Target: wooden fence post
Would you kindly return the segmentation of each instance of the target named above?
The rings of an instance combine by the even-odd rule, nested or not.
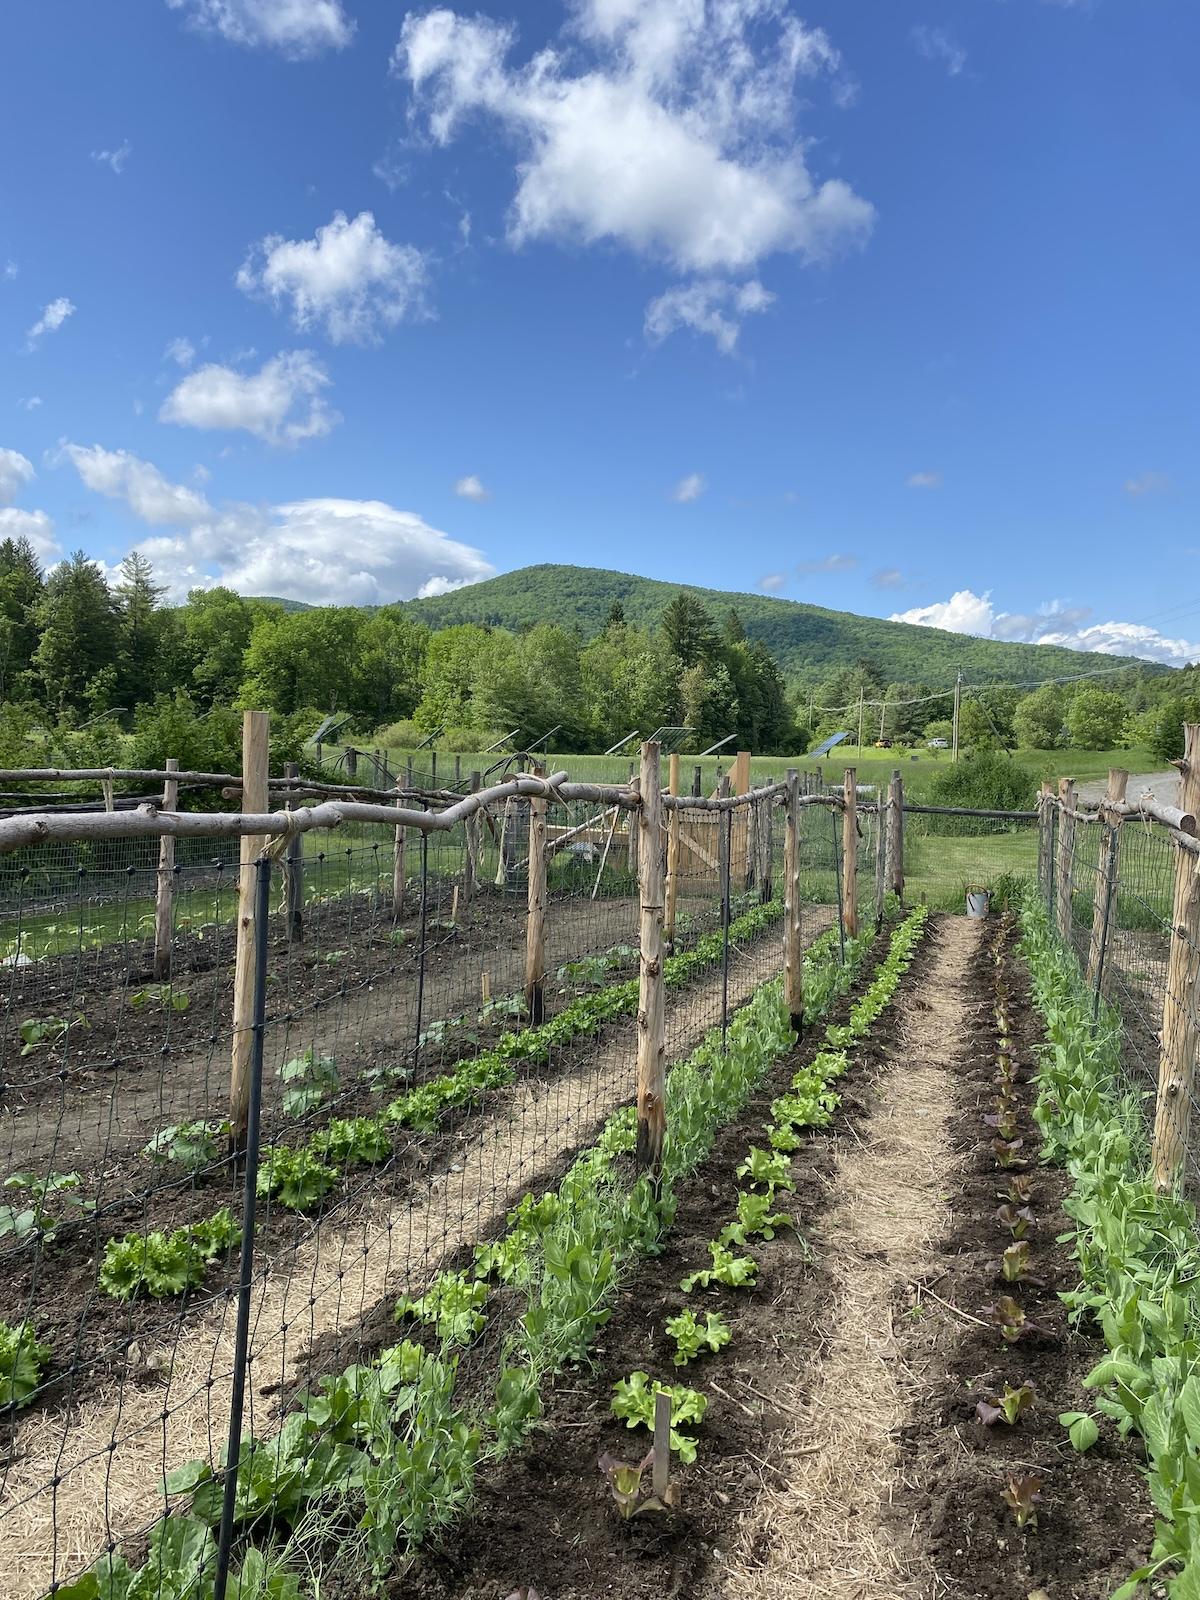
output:
[[[641,746],[640,809],[634,815],[642,838],[638,855],[640,924],[639,941],[639,1004],[637,1018],[637,1133],[636,1158],[639,1171],[648,1169],[657,1193],[659,1187],[666,1127],[665,1102],[665,1003],[663,973],[663,922],[664,906],[661,837],[661,781],[658,742],[646,742]]]
[[[480,833],[480,820],[477,812],[466,819],[464,826],[465,836],[464,859],[463,892],[462,896],[464,908],[469,907],[473,901],[478,873],[478,852]],[[473,770],[470,777],[469,792],[477,792],[481,786],[481,771]]]
[[[799,778],[795,768],[787,771],[786,813],[784,851],[784,997],[792,1028],[800,1036],[803,1026],[803,967],[800,906]]]
[[[680,815],[678,809],[670,808],[667,817],[667,868],[664,931],[664,939],[668,947],[673,947],[676,926],[680,853]],[[668,793],[678,797],[680,778],[680,762],[678,753],[672,753],[669,757]]]
[[[730,831],[731,849],[730,874],[731,884],[737,883],[739,893],[743,893],[748,886],[748,872],[749,856],[748,845],[749,823],[749,808],[743,805],[734,812]],[[750,751],[738,751],[730,774],[731,792],[735,795],[748,794],[751,788]]]
[[[627,847],[627,861],[626,868],[628,876],[631,880],[635,879],[640,883],[639,849],[640,845],[638,813],[630,811],[628,820]],[[640,776],[635,772],[630,776],[629,787],[636,792],[640,791]]]
[[[1158,1191],[1169,1192],[1181,1179],[1188,1149],[1190,1106],[1195,1074],[1196,1053],[1200,1040],[1200,1019],[1197,1015],[1197,984],[1200,977],[1200,857],[1176,843],[1171,935],[1164,995],[1157,1102],[1151,1165]],[[1179,806],[1193,812],[1200,808],[1200,723],[1185,724],[1185,748],[1180,769]]]
[[[394,831],[392,898],[392,920],[393,928],[397,925],[403,913],[407,878],[406,851],[406,829],[398,824]],[[397,798],[396,803],[397,808],[403,808],[404,802],[402,798]]]
[[[174,836],[162,835],[160,842],[156,895],[153,970],[155,981],[162,982],[169,978],[171,963],[175,850]],[[175,811],[178,805],[178,782],[169,776],[164,783],[162,810]],[[165,766],[168,773],[179,771],[179,761],[175,758],[167,758]]]
[[[346,776],[353,781],[357,774],[357,749],[348,743],[344,748]]]
[[[902,772],[895,768],[889,787],[888,834],[887,848],[889,888],[902,902],[904,893],[904,797]]]
[[[244,1149],[249,1111],[250,1069],[253,1040],[253,1000],[256,971],[255,940],[255,862],[268,841],[264,836],[243,835],[240,841],[239,899],[236,933],[230,1109],[230,1137],[235,1152]],[[269,738],[270,719],[268,713],[246,710],[243,717],[242,790],[241,809],[245,814],[262,814],[268,810]]]
[[[1093,916],[1087,967],[1086,980],[1093,987],[1101,977],[1105,946],[1114,899],[1119,860],[1120,820],[1107,809],[1124,801],[1129,773],[1123,769],[1109,769],[1106,791],[1100,810],[1101,843],[1098,852],[1093,899]]]
[[[845,933],[850,937],[856,937],[859,931],[857,896],[857,855],[858,837],[857,814],[857,773],[855,768],[845,768],[843,783],[843,885]]]
[[[887,885],[887,851],[890,798],[884,799],[882,787],[877,784],[874,883],[875,927],[877,932],[882,927]]]
[[[544,1021],[545,937],[545,920],[547,881],[546,827],[547,799],[533,796],[529,803],[525,995],[529,1025],[539,1025]],[[534,776],[545,776],[544,768],[534,764]]]
[[[1049,906],[1051,898],[1050,890],[1053,880],[1052,812],[1053,802],[1053,791],[1050,783],[1044,779],[1040,785],[1037,805],[1038,813],[1038,848],[1037,869],[1039,890]]]
[[[773,878],[774,860],[773,833],[774,801],[760,802],[759,823],[759,830],[761,842],[761,853],[759,875],[761,904],[768,904],[773,896]]]
[[[303,839],[300,833],[294,833],[287,841],[285,853],[285,896],[287,933],[289,940],[301,943],[303,939]],[[284,769],[286,777],[299,777],[298,763],[287,762]],[[293,809],[290,798],[287,802],[287,809]]]
[[[1056,907],[1058,932],[1063,943],[1072,948],[1072,907],[1074,852],[1076,825],[1073,813],[1075,805],[1075,785],[1071,779],[1063,778],[1059,780],[1060,817],[1056,869]]]

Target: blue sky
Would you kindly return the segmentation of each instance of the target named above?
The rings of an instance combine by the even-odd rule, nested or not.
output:
[[[1200,581],[1181,580],[1197,550],[1196,300],[1199,13],[1189,0],[820,0],[595,0],[412,12],[374,0],[19,0],[8,9],[0,134],[8,151],[0,219],[0,533],[28,533],[48,559],[79,546],[110,567],[138,544],[176,595],[221,578],[246,591],[346,602],[404,598],[536,561],[571,561],[1018,636],[1191,660],[1200,651]]]

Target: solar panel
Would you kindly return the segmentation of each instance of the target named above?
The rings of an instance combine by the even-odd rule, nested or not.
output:
[[[831,736],[813,750],[807,753],[809,758],[822,757],[838,744],[850,737],[850,731],[843,731]]]

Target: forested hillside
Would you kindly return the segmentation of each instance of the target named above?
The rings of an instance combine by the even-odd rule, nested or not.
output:
[[[827,609],[759,594],[729,592],[664,582],[603,569],[547,564],[523,568],[442,596],[409,602],[406,609],[431,627],[480,621],[514,630],[547,620],[580,631],[586,640],[603,631],[613,605],[619,604],[628,623],[656,628],[669,602],[682,586],[718,617],[734,606],[749,640],[764,643],[790,684],[817,685],[834,669],[860,660],[870,661],[886,680],[921,681],[936,687],[949,687],[960,669],[971,681],[1015,682],[1083,672],[1128,658],[1102,657],[1051,646],[1001,642]]]

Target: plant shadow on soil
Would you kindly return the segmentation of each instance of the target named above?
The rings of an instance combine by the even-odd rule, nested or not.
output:
[[[951,1221],[933,1256],[941,1268],[897,1298],[894,1310],[906,1360],[925,1378],[920,1411],[900,1433],[900,1469],[912,1492],[894,1510],[898,1538],[923,1527],[926,1548],[948,1595],[1013,1600],[1034,1594],[1053,1600],[1104,1600],[1145,1558],[1154,1527],[1149,1495],[1138,1468],[1144,1457],[1138,1439],[1122,1440],[1110,1420],[1100,1419],[1100,1440],[1085,1454],[1076,1454],[1057,1418],[1060,1411],[1092,1411],[1095,1398],[1081,1380],[1107,1352],[1099,1330],[1071,1327],[1059,1294],[1079,1283],[1069,1244],[1057,1241],[1071,1226],[1060,1205],[1071,1184],[1064,1173],[1031,1160],[1015,1170],[1031,1181],[1033,1271],[1042,1285],[1004,1282],[997,1263],[1011,1237],[995,1216],[1010,1175],[998,1167],[982,1117],[993,1110],[1000,1033],[994,1014],[998,970],[1007,986],[1007,1010],[1018,1069],[1018,1132],[1027,1155],[1040,1147],[1039,1131],[1032,1118],[1036,1053],[1045,1036],[1011,926],[1000,931],[1001,966],[997,968],[988,943],[981,942],[973,963],[969,1058],[964,1061],[949,1129],[958,1169],[947,1179]],[[1041,1331],[1006,1346],[996,1329],[946,1314],[945,1302],[971,1318],[1008,1291]],[[1035,1388],[1033,1405],[1014,1426],[985,1427],[976,1420],[976,1406],[1026,1382]],[[1037,1526],[1019,1532],[1002,1494],[1009,1473],[1042,1478]]]
[[[858,984],[787,1058],[778,1063],[736,1121],[720,1132],[706,1162],[681,1188],[678,1212],[661,1254],[644,1262],[623,1289],[585,1367],[563,1374],[548,1397],[542,1422],[522,1451],[480,1475],[473,1512],[394,1580],[386,1592],[397,1600],[497,1600],[528,1584],[547,1600],[583,1600],[606,1595],[633,1600],[697,1594],[708,1578],[721,1579],[719,1552],[731,1546],[736,1523],[767,1481],[783,1481],[772,1439],[793,1427],[796,1419],[770,1397],[784,1366],[790,1401],[820,1339],[820,1323],[830,1298],[830,1278],[809,1251],[805,1236],[829,1206],[837,1143],[829,1133],[814,1132],[793,1158],[794,1194],[777,1196],[798,1225],[748,1247],[761,1267],[754,1290],[715,1289],[683,1295],[679,1279],[708,1260],[707,1244],[735,1214],[738,1186],[735,1169],[752,1143],[764,1144],[771,1103],[820,1047],[827,1022],[841,1022],[887,948],[886,934],[877,943]],[[627,1462],[640,1459],[650,1443],[646,1430],[627,1431],[609,1412],[612,1385],[635,1370],[697,1388],[709,1399],[695,1464],[674,1469],[683,1491],[680,1511],[621,1520],[596,1462],[606,1449]],[[734,1331],[726,1349],[676,1369],[664,1321],[684,1308],[722,1312]],[[838,1085],[843,1100],[836,1120],[841,1128],[864,1117],[889,1050],[880,1031],[858,1045],[852,1070]],[[925,957],[922,949],[903,983],[917,983]],[[360,1591],[334,1587],[328,1592],[338,1600]]]

